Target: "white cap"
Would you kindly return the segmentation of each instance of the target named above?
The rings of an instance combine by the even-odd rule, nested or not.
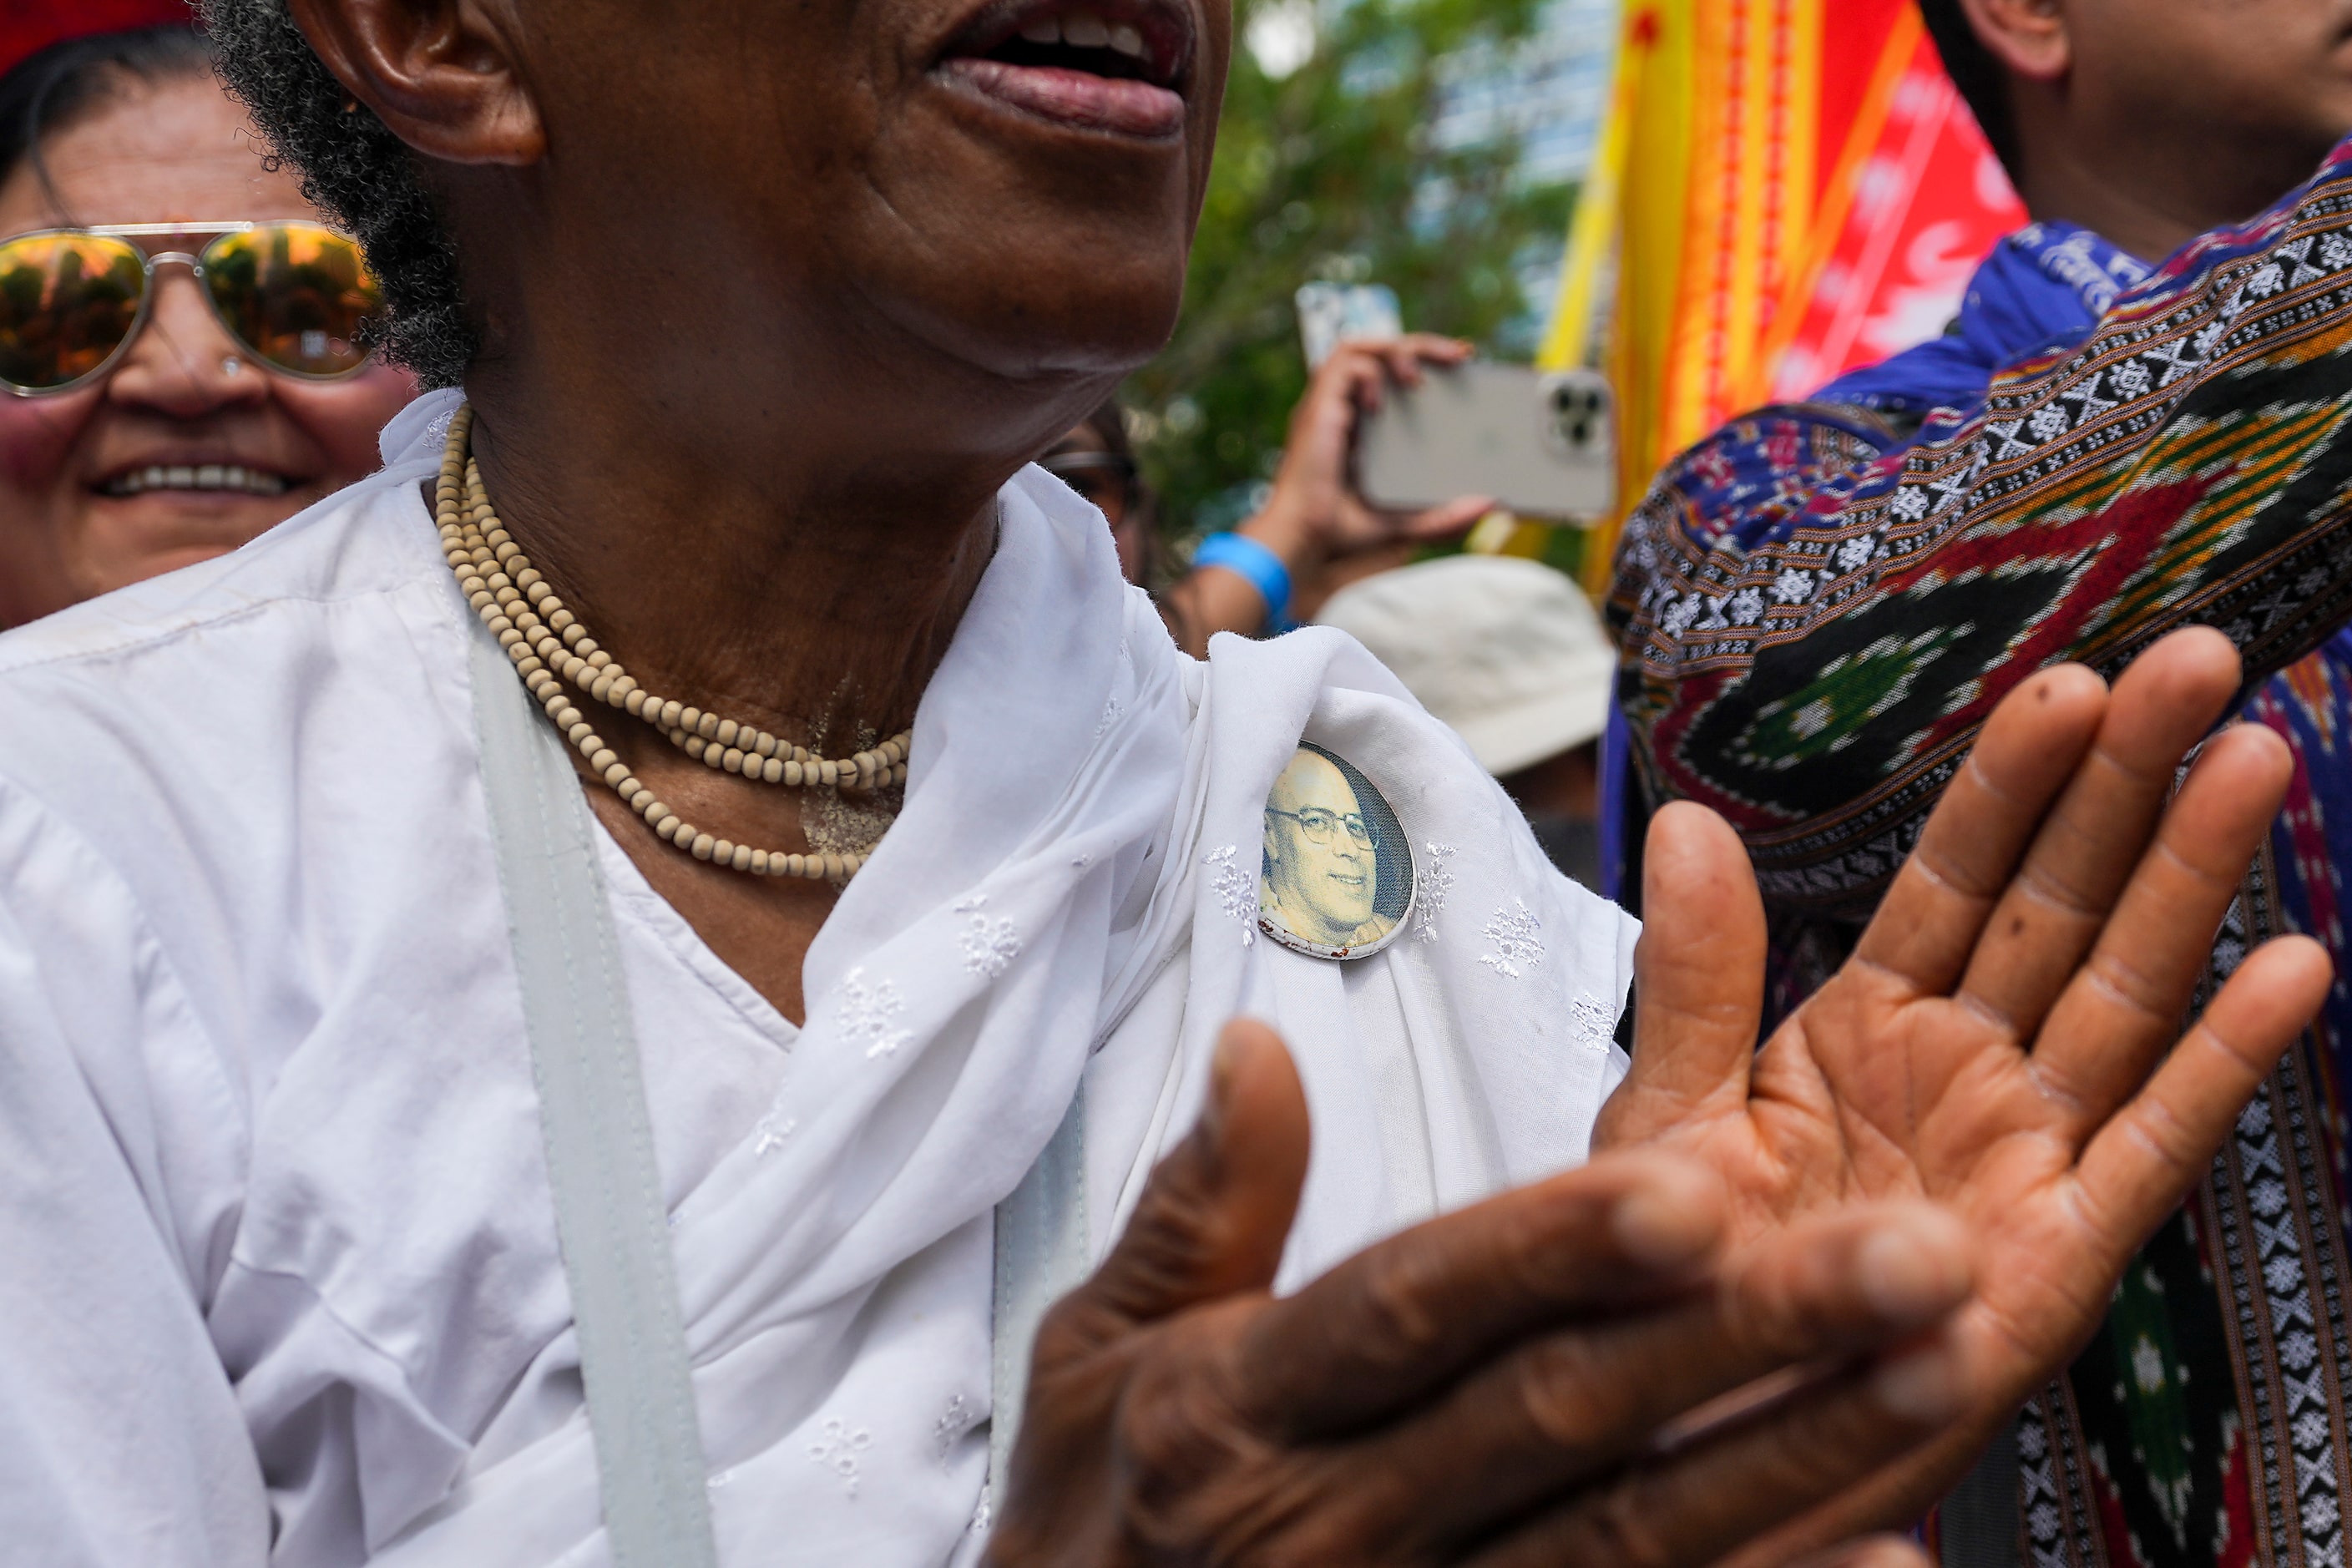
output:
[[[1465,554],[1444,557],[1375,574],[1339,590],[1321,608],[1318,620],[1352,634],[1389,668],[1432,713],[1463,735],[1480,764],[1495,776],[1508,774],[1597,738],[1605,728],[1617,665],[1615,651],[1585,595],[1558,570],[1524,558]]]

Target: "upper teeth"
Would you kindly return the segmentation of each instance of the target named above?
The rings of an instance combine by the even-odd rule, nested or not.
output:
[[[1089,10],[1075,10],[1059,17],[1050,15],[1035,16],[1023,26],[1020,35],[1024,40],[1040,45],[1065,43],[1078,48],[1108,48],[1133,58],[1143,59],[1146,52],[1144,37],[1139,28],[1129,23],[1108,24],[1101,16]]]
[[[287,480],[279,475],[234,465],[211,464],[199,466],[154,466],[121,474],[105,483],[105,493],[121,498],[160,489],[232,490],[260,496],[278,496],[289,489]]]

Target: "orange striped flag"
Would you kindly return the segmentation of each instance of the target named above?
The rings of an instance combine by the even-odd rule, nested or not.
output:
[[[1969,273],[2000,235],[2025,221],[2021,208],[1939,62],[1911,0],[1627,0],[1612,108],[1580,203],[1543,363],[1560,368],[1589,358],[1597,278],[1612,254],[1617,279],[1602,358],[1618,393],[1621,498],[1630,507],[1664,460],[1747,406],[1805,395],[1839,374],[1935,335],[1954,311]],[[1581,556],[1588,587],[1606,582],[1613,522],[1588,541]]]

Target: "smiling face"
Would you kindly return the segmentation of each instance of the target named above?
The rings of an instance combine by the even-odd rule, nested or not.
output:
[[[892,473],[937,458],[988,457],[1010,468],[1045,447],[1167,339],[1181,300],[1188,245],[1209,165],[1229,38],[1226,0],[722,0],[684,8],[635,0],[502,0],[500,46],[510,58],[517,120],[532,128],[504,142],[493,111],[470,109],[464,146],[431,143],[437,127],[395,126],[425,152],[491,343],[467,384],[478,400],[545,401],[531,358],[563,359],[572,380],[592,361],[625,363],[620,395],[667,408],[689,405],[709,462],[748,470],[773,454],[780,406],[798,440],[837,463],[887,451]],[[314,8],[359,15],[349,0],[308,0]]]
[[[1268,795],[1265,821],[1265,868],[1260,900],[1293,933],[1310,942],[1339,948],[1370,940],[1382,932],[1366,928],[1373,922],[1377,881],[1376,847],[1351,832],[1349,823],[1363,824],[1362,806],[1344,774],[1328,759],[1302,749],[1285,770]]]
[[[61,395],[26,399],[0,395],[0,626],[20,624],[89,596],[229,551],[378,466],[375,434],[411,394],[406,376],[375,365],[343,383],[301,383],[260,370],[221,328],[186,268],[164,267],[145,329],[99,384]],[[191,78],[138,86],[44,142],[53,192],[26,165],[0,184],[0,237],[54,226],[316,216],[289,174],[262,169],[244,118],[209,79]],[[204,241],[147,240],[155,250],[198,250]]]

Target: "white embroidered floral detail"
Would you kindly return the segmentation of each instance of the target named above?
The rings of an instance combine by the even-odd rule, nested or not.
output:
[[[1439,938],[1437,921],[1444,912],[1446,898],[1457,879],[1445,863],[1457,853],[1455,847],[1434,841],[1425,843],[1426,858],[1414,871],[1417,940],[1433,944]]]
[[[1479,962],[1506,977],[1517,979],[1540,964],[1547,952],[1540,939],[1540,923],[1521,900],[1515,898],[1510,905],[1500,909],[1484,928],[1484,940],[1495,950],[1481,955]]]
[[[837,1419],[825,1422],[823,1440],[810,1444],[807,1451],[811,1460],[829,1469],[841,1479],[845,1494],[854,1499],[858,1495],[859,1479],[857,1456],[872,1446],[871,1434],[862,1429],[852,1431]]]
[[[764,1156],[779,1150],[797,1128],[796,1120],[783,1116],[781,1106],[772,1106],[754,1127],[755,1140],[755,1154]]]
[[[1107,699],[1094,732],[1094,740],[1098,741],[1121,719],[1126,710],[1124,702],[1118,693],[1122,679],[1132,679],[1126,673],[1131,669],[1132,658],[1128,644],[1122,640],[1118,647],[1118,659],[1122,673],[1115,676],[1113,688]]]
[[[944,1460],[952,1450],[957,1441],[975,1425],[977,1418],[961,1394],[950,1397],[944,1411],[935,1423],[932,1435],[936,1457]]]
[[[1236,861],[1239,847],[1230,844],[1203,854],[1201,864],[1213,868],[1212,886],[1224,913],[1240,923],[1242,945],[1252,945],[1256,938],[1257,879]]]
[[[851,970],[843,982],[844,1000],[838,1014],[840,1029],[852,1042],[864,1044],[868,1060],[891,1054],[912,1037],[911,1032],[891,1026],[904,1006],[893,982],[885,977],[867,984],[862,966]]]
[[[985,1536],[992,1528],[992,1491],[989,1484],[984,1481],[981,1489],[978,1503],[968,1531],[975,1536]]]
[[[991,980],[1001,976],[1023,950],[1017,930],[1009,920],[993,919],[984,912],[986,895],[975,893],[954,906],[955,911],[968,916],[968,924],[959,939],[967,972]]]
[[[1604,1052],[1613,1041],[1616,1020],[1614,1010],[1588,992],[1580,991],[1570,1003],[1570,1024],[1580,1044]]]

